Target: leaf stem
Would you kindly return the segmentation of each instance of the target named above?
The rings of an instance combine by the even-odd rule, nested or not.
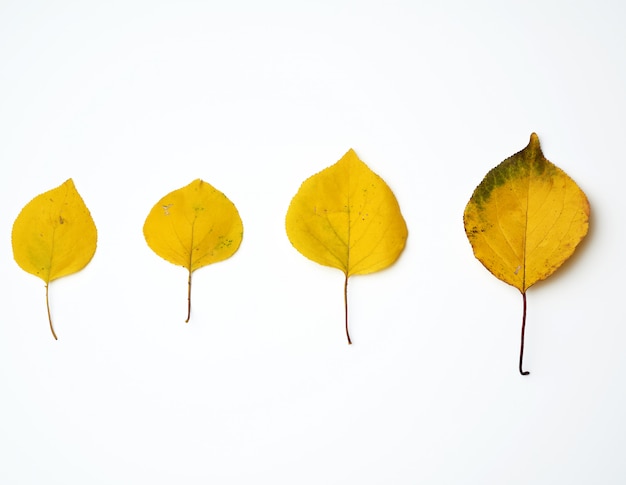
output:
[[[187,314],[187,318],[184,323],[188,323],[190,319],[191,305],[191,288],[192,272],[190,268],[188,276],[188,303],[187,308],[188,312]]]
[[[47,282],[45,286],[45,290],[46,304],[48,317],[49,321],[50,329],[55,340],[58,340],[57,336],[54,330],[52,322],[50,309],[49,302],[49,293],[48,289],[49,285]]]
[[[523,300],[523,313],[521,333],[520,355],[519,358],[519,371],[522,376],[529,375],[529,371],[523,371],[522,367],[523,365],[524,340],[525,334],[526,317],[527,311],[526,292],[522,292]]]
[[[347,273],[346,273],[344,285],[344,296],[345,318],[345,327],[348,344],[352,344],[349,333],[348,324],[348,304],[347,293],[348,281],[348,277]]]

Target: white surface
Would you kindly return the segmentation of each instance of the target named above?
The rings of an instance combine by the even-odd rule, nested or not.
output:
[[[0,227],[0,484],[577,484],[626,482],[626,363],[623,283],[625,235],[623,174],[626,100],[626,12],[623,2],[581,1],[502,2],[333,1],[269,2],[206,1],[0,2],[0,159],[2,165]],[[572,176],[587,193],[592,209],[592,231],[573,259],[553,277],[528,291],[527,378],[517,374],[521,298],[518,291],[495,279],[475,260],[463,230],[462,211],[486,171],[526,145],[532,130],[539,135],[546,156]],[[344,341],[341,273],[309,262],[293,249],[284,234],[284,214],[301,181],[339,159],[350,147],[394,189],[411,233],[405,253],[392,269],[350,281],[352,347]],[[154,256],[143,240],[141,225],[157,199],[199,177],[220,189],[237,205],[244,223],[244,242],[234,258],[195,273],[192,321],[185,326],[186,272]],[[51,302],[58,342],[53,341],[46,319],[43,284],[13,263],[10,242],[11,223],[29,199],[73,177],[100,230],[97,254],[86,270],[51,284]]]

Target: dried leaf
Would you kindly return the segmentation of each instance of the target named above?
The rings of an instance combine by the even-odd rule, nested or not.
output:
[[[243,235],[242,221],[234,204],[222,193],[204,181],[197,179],[188,185],[172,192],[161,199],[152,209],[146,219],[143,230],[147,244],[155,253],[171,263],[185,267],[188,271],[188,301],[186,322],[189,322],[191,307],[191,277],[193,272],[200,268],[229,258],[237,251],[241,243]]]
[[[286,216],[286,231],[291,244],[304,256],[320,264],[341,270],[345,275],[344,289],[345,325],[348,343],[351,343],[348,328],[347,285],[349,276],[372,273],[383,269],[394,263],[404,249],[408,232],[397,201],[389,186],[365,165],[351,148],[337,163],[306,180],[292,200]]]
[[[464,212],[464,226],[475,255],[488,270],[501,280],[519,289],[523,297],[523,311],[519,369],[521,375],[528,375],[522,369],[526,312],[526,291],[535,283],[548,277],[569,258],[588,230],[589,204],[585,195],[572,179],[543,156],[537,135],[533,132],[527,147],[504,161],[488,173],[474,192]]]
[[[65,183],[56,188],[37,196],[23,208],[14,223],[12,231],[12,243],[14,259],[23,270],[44,280],[46,291],[46,304],[50,326],[53,336],[57,339],[51,319],[48,295],[48,287],[50,282],[58,278],[78,272],[88,264],[95,253],[97,240],[97,230],[89,211],[76,189],[72,179],[68,179]]]

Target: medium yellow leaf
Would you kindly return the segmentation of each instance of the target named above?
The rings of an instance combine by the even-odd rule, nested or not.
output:
[[[570,177],[544,157],[537,136],[534,132],[526,148],[505,160],[489,172],[474,192],[464,211],[464,226],[475,255],[488,270],[501,280],[519,289],[523,296],[522,341],[520,351],[519,371],[524,375],[528,373],[522,371],[523,343],[526,313],[526,291],[535,283],[548,277],[569,258],[588,230],[589,204],[586,196]]]
[[[12,231],[12,243],[14,259],[23,270],[42,279],[46,286],[46,302],[50,326],[53,336],[57,338],[52,325],[48,297],[48,285],[53,280],[80,271],[89,263],[95,253],[97,240],[97,230],[89,211],[76,189],[72,179],[68,179],[65,183],[34,198],[21,211],[14,223]]]
[[[155,253],[171,263],[185,267],[188,271],[188,301],[187,322],[189,321],[191,305],[191,276],[194,271],[204,266],[224,260],[232,256],[239,248],[243,235],[243,225],[236,207],[225,195],[204,181],[196,179],[192,183],[165,196],[153,207],[146,219],[143,230],[147,244]]]
[[[339,269],[345,274],[344,293],[346,334],[349,341],[347,310],[347,284],[349,276],[372,273],[383,269],[394,263],[404,249],[408,233],[405,222],[394,194],[385,182],[365,165],[351,148],[338,162],[306,180],[292,200],[286,215],[286,231],[291,244],[304,256],[320,264]]]

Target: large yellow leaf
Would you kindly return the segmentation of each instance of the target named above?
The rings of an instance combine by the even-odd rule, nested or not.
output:
[[[46,292],[46,302],[50,328],[55,339],[58,339],[53,328],[48,299],[48,287],[50,282],[58,278],[78,272],[88,264],[95,253],[97,240],[97,230],[89,211],[76,189],[71,178],[58,187],[36,197],[23,208],[14,223],[12,231],[12,243],[14,259],[23,270],[40,278],[45,282]]]
[[[243,225],[236,207],[225,195],[204,181],[196,179],[192,183],[165,196],[153,207],[146,219],[143,230],[147,244],[155,253],[171,263],[185,267],[188,271],[188,292],[187,321],[189,321],[191,306],[191,276],[194,271],[204,266],[224,260],[232,256],[239,248],[243,235]]]
[[[351,344],[348,328],[347,283],[350,276],[375,272],[383,269],[395,262],[405,247],[407,236],[407,228],[396,199],[388,185],[365,165],[351,148],[337,163],[306,180],[292,200],[286,216],[286,231],[291,244],[304,256],[320,264],[339,269],[345,274],[344,292],[346,336]]]
[[[464,226],[475,255],[488,270],[501,280],[519,289],[523,297],[522,337],[520,350],[519,371],[524,375],[529,374],[522,370],[524,335],[526,312],[526,291],[535,283],[548,277],[569,258],[588,230],[589,204],[586,196],[570,177],[544,157],[537,136],[534,132],[527,147],[504,161],[488,173],[474,192],[464,212]]]

